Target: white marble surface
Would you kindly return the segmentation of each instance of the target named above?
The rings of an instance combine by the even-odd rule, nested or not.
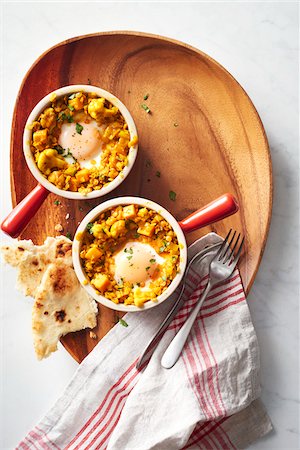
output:
[[[252,446],[252,449],[299,449],[299,398],[298,369],[299,348],[298,331],[299,326],[298,283],[298,111],[297,73],[298,61],[298,3],[279,2],[157,3],[61,2],[47,2],[1,2],[1,9],[1,155],[1,218],[10,211],[9,172],[9,145],[11,121],[15,99],[23,76],[35,59],[50,46],[72,36],[106,30],[123,29],[151,32],[179,39],[203,50],[224,65],[248,92],[259,112],[265,126],[271,147],[274,175],[274,204],[273,217],[267,246],[257,278],[248,299],[261,348],[261,361],[262,397],[274,424],[275,431]],[[1,269],[1,416],[0,449],[11,449],[48,409],[71,377],[77,365],[62,348],[50,358],[42,362],[35,361],[29,329],[31,310],[30,301],[15,291],[15,271],[6,267]]]

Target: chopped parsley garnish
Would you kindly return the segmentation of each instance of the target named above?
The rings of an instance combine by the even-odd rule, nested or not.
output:
[[[58,200],[55,200],[54,203],[57,207],[59,205],[62,203]]]
[[[82,211],[83,211],[83,209],[80,205],[79,210]]]
[[[132,259],[133,256],[131,255],[132,256],[127,256],[128,261],[129,260]]]
[[[68,104],[68,108],[72,111],[74,111],[75,108],[73,107],[75,106],[69,105]]]
[[[147,100],[149,96],[149,94],[147,94],[142,98],[145,100]]]
[[[154,263],[157,261],[153,258],[152,259],[151,258],[149,262],[153,264]]]
[[[174,123],[174,127],[178,127],[178,123]]]
[[[125,327],[128,327],[128,323],[123,319],[120,318],[119,321],[120,324]]]
[[[89,233],[92,234],[92,232],[93,222],[92,224],[91,222],[87,224],[86,228]]]
[[[134,221],[130,219],[126,219],[125,222],[125,227],[130,230],[130,224],[132,223],[136,223]]]
[[[83,126],[78,123],[76,123],[76,132],[81,135],[83,128]]]
[[[169,196],[170,200],[175,201],[176,199],[176,193],[173,191],[169,191]]]
[[[63,154],[65,151],[65,149],[59,145],[55,145],[57,146],[53,146],[53,147],[58,153],[59,154]]]
[[[132,255],[133,254],[133,250],[131,246],[129,249],[127,248],[124,249],[125,254],[126,253],[130,253]]]
[[[148,271],[150,268],[150,266],[147,266],[145,270]]]
[[[159,179],[161,176],[161,172],[160,171],[156,171],[156,175]]]
[[[66,235],[67,238],[71,240],[72,240],[72,236],[70,232],[67,232]]]
[[[76,94],[77,93],[75,93],[71,94],[68,98],[69,100],[70,98],[70,100],[75,98]]]
[[[163,241],[163,245],[159,248],[159,252],[161,253],[165,251],[166,247],[168,246],[168,242],[164,240]]]
[[[165,281],[167,280],[167,277],[166,276],[162,276],[162,280]]]
[[[57,120],[61,121],[66,120],[70,123],[74,122],[73,121],[73,117],[69,114],[62,113],[59,117],[59,119]]]
[[[134,233],[133,237],[135,238],[139,238],[140,236],[140,234],[138,233]]]
[[[141,104],[141,107],[145,110],[147,114],[151,113],[151,111],[149,107],[145,104]]]
[[[63,156],[64,157],[71,156],[76,162],[76,158],[73,155],[69,148],[65,149],[59,145],[57,145],[53,147],[58,153],[59,154]]]

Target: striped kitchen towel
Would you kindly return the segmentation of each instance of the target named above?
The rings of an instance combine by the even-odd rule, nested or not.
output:
[[[201,269],[189,277],[188,284],[189,288],[184,305],[168,328],[149,362],[141,372],[135,366],[140,354],[172,306],[176,293],[161,305],[147,311],[127,314],[125,319],[129,327],[117,325],[106,335],[80,365],[61,397],[41,421],[28,434],[17,448],[27,450],[57,449],[160,450],[193,449],[232,449],[243,448],[272,429],[270,420],[260,400],[259,373],[259,352],[256,335],[253,327],[238,270],[234,272],[231,278],[213,289],[204,304],[181,356],[176,365],[170,370],[161,368],[160,360],[166,347],[185,320],[207,283],[209,262],[215,253],[210,251],[203,260]],[[204,248],[221,240],[217,235],[211,233],[189,247],[189,259]]]

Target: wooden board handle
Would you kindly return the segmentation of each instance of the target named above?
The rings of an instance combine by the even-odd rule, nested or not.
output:
[[[179,222],[179,224],[184,232],[190,232],[211,224],[215,222],[223,219],[233,214],[238,211],[239,207],[237,202],[234,196],[230,193],[226,193],[202,208],[191,214],[191,215]]]
[[[12,211],[3,221],[1,224],[1,229],[7,234],[14,238],[18,237],[25,228],[36,213],[50,192],[41,185],[39,183]]]

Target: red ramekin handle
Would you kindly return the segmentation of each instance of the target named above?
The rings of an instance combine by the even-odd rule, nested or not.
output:
[[[28,224],[32,218],[36,213],[50,192],[45,188],[39,184],[12,210],[12,211],[3,221],[1,224],[1,229],[7,234],[14,238],[18,237]]]
[[[223,219],[237,212],[239,208],[236,200],[232,194],[226,193],[202,208],[191,214],[191,215],[179,222],[179,224],[183,231],[187,233],[196,230],[200,228],[211,224],[215,222]]]

